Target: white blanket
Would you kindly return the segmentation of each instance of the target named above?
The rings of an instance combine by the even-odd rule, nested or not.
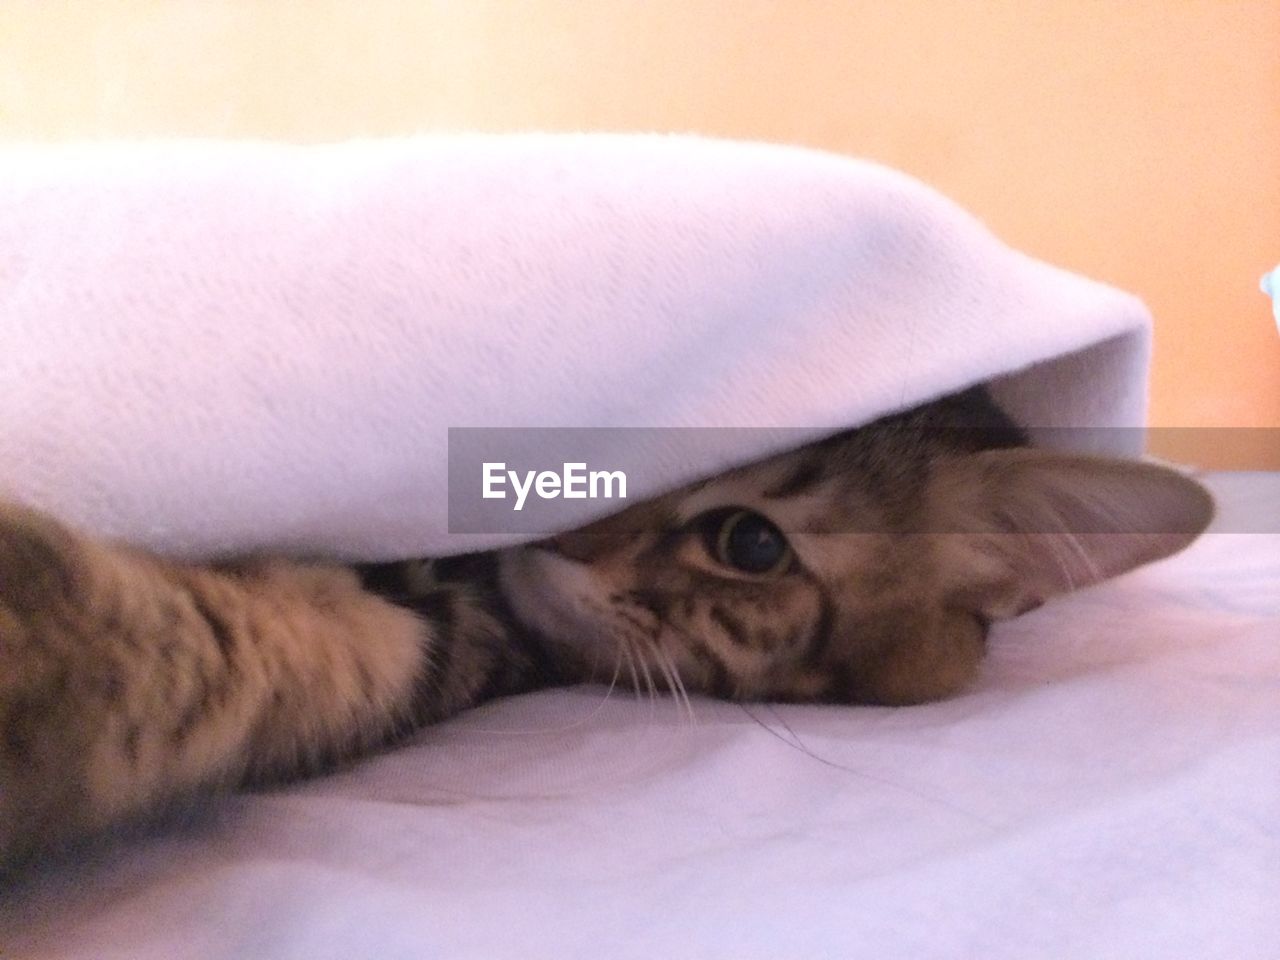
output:
[[[0,489],[94,530],[185,555],[272,548],[373,558],[464,550],[494,539],[448,534],[445,442],[450,426],[734,426],[802,428],[788,443],[1006,373],[999,396],[1028,425],[1134,426],[1143,423],[1148,336],[1146,311],[1134,298],[1012,252],[956,206],[910,178],[867,163],[786,147],[647,136],[475,136],[308,147],[212,143],[6,148],[0,161]],[[747,431],[720,444],[643,451],[650,468],[631,480],[631,500],[769,451],[768,433]],[[595,449],[602,469],[636,459],[626,433],[608,433]],[[566,516],[575,523],[618,504],[579,500]]]
[[[998,626],[983,675],[972,690],[950,702],[908,709],[735,706],[695,700],[696,726],[684,721],[670,700],[654,705],[592,687],[501,702],[420,734],[407,746],[338,776],[236,802],[221,821],[158,838],[89,867],[68,869],[0,904],[0,954],[7,960],[503,960],[704,958],[708,960],[1025,960],[1030,957],[1141,960],[1275,960],[1280,931],[1280,474],[1211,479],[1222,506],[1221,529],[1256,530],[1269,518],[1271,533],[1210,533],[1183,554]]]

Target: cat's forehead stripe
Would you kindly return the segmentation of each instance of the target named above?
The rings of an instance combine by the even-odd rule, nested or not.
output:
[[[763,497],[770,499],[784,498],[807,492],[809,488],[823,479],[825,472],[825,462],[815,451],[805,451],[789,465],[791,474],[778,483],[763,490]]]

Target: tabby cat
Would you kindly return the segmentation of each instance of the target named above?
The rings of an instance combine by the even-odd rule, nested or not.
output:
[[[86,538],[48,517],[15,505],[0,506],[0,864],[217,789],[297,777],[359,755],[492,697],[554,685],[611,680],[726,698],[911,705],[953,694],[975,675],[991,621],[1014,616],[1059,593],[1101,580],[1183,548],[1209,523],[1213,503],[1199,484],[1163,466],[1036,451],[979,387],[645,502],[575,532],[494,553],[354,567],[266,558],[195,566]]]

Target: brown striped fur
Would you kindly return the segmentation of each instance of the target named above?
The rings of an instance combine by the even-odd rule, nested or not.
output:
[[[1164,467],[1033,451],[980,389],[906,412],[631,508],[582,530],[493,554],[352,568],[275,559],[202,566],[179,563],[79,536],[51,518],[15,505],[0,505],[0,864],[187,798],[250,783],[295,777],[367,752],[405,732],[491,697],[555,684],[597,680],[735,698],[905,704],[951,695],[971,678],[984,651],[988,623],[1182,548],[1208,523],[1212,503],[1199,485]],[[707,545],[706,521],[728,508],[753,510],[785,533],[789,551],[786,568],[762,576],[732,569]]]

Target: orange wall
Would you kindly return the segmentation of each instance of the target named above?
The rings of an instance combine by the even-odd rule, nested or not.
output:
[[[1158,316],[1152,421],[1156,425],[1280,427],[1280,339],[1256,281],[1280,259],[1280,4],[1273,0],[924,0],[890,3],[807,0],[436,0],[293,0],[64,0],[0,5],[0,139],[156,135],[258,136],[306,141],[444,128],[678,130],[796,142],[877,158],[921,176],[981,215],[1007,240],[1035,254],[1142,294]],[[1213,448],[1190,453],[1206,464],[1224,460]]]

